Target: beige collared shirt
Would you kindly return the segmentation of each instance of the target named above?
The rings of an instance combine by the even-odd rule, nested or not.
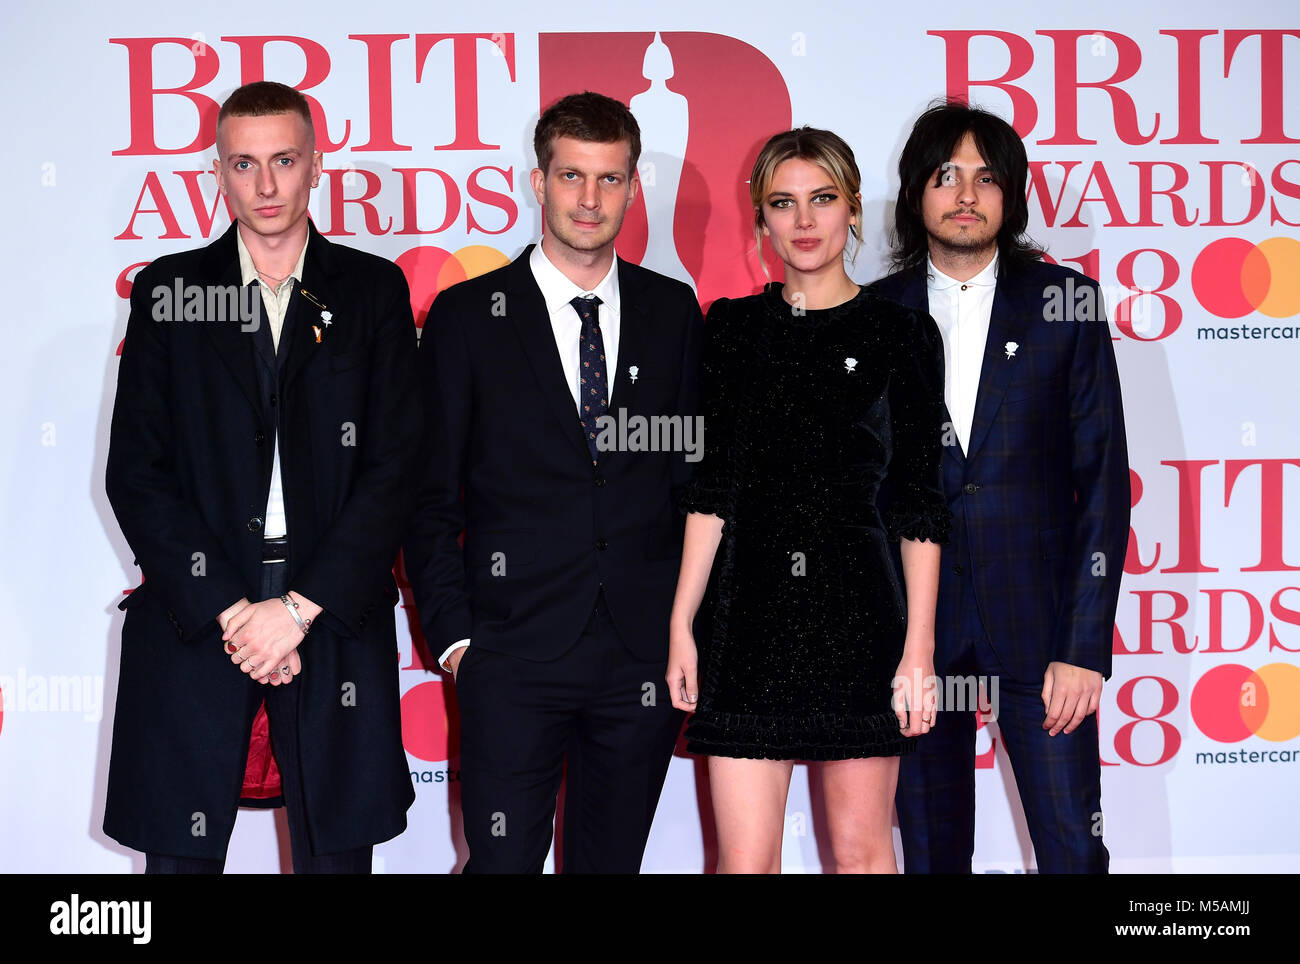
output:
[[[261,281],[251,256],[243,240],[241,230],[237,228],[236,233],[242,286],[246,286],[256,280],[262,296],[262,301],[276,351],[288,306],[294,289],[294,282],[301,283],[307,243],[305,242],[291,274],[274,290]],[[279,445],[280,440],[278,430],[275,436],[272,479],[264,519],[263,538],[276,538],[285,536],[287,531],[280,466]]]

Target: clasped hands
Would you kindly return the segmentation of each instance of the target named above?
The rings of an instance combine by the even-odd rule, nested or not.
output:
[[[278,685],[286,683],[301,673],[302,665],[298,647],[306,636],[278,596],[253,604],[246,598],[241,599],[218,616],[224,649],[243,672],[261,684]],[[298,594],[290,592],[289,597],[298,604],[298,611],[305,621],[314,621],[321,611],[320,607]]]

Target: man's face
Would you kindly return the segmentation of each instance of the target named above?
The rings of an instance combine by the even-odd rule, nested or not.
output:
[[[934,172],[925,189],[922,200],[922,214],[932,252],[936,245],[953,253],[973,253],[994,248],[1003,218],[1003,195],[975,145],[973,136],[968,132],[959,143],[948,163]]]
[[[315,150],[311,129],[296,112],[254,117],[226,117],[219,127],[217,141],[218,156],[213,169],[220,189],[237,221],[246,228],[267,239],[280,237],[301,227],[306,220],[310,191],[318,182],[322,169],[322,155]]]
[[[631,166],[629,142],[590,142],[562,136],[553,140],[553,152],[548,171],[534,169],[531,173],[531,184],[538,202],[544,210],[547,235],[561,246],[575,252],[598,253],[612,245],[621,227],[626,211],[637,195],[638,180]]]

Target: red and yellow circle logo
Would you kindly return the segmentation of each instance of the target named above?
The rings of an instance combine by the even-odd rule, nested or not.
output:
[[[427,762],[447,761],[459,755],[459,718],[455,707],[448,705],[447,692],[441,679],[418,683],[402,696],[400,703],[402,738],[405,750],[414,757]]]
[[[1272,318],[1287,318],[1300,313],[1300,239],[1277,237],[1255,244],[1239,238],[1225,238],[1212,242],[1199,255],[1193,265],[1191,279],[1194,292],[1203,309],[1220,318],[1240,318],[1254,311]]]
[[[422,328],[429,309],[438,293],[462,281],[479,276],[509,263],[509,259],[497,249],[484,245],[470,245],[451,252],[433,245],[414,247],[396,258],[395,262],[403,272],[410,288],[412,309],[417,328]]]
[[[1190,715],[1204,736],[1221,743],[1236,743],[1252,735],[1274,742],[1288,741],[1300,735],[1300,666],[1287,663],[1273,663],[1254,670],[1239,664],[1226,664],[1211,669],[1200,677],[1191,694]]]

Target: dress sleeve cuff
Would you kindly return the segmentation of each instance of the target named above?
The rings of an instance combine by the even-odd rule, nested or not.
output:
[[[712,514],[723,516],[726,510],[729,494],[725,489],[702,480],[692,480],[685,488],[678,502],[679,511],[684,515],[689,513]]]
[[[952,513],[946,506],[914,506],[912,507],[900,507],[895,511],[889,512],[885,521],[889,539],[894,542],[903,539],[927,541],[944,546],[949,543],[952,525]]]

